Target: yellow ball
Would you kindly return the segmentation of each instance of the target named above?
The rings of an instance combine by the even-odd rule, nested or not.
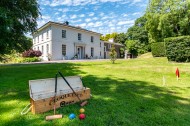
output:
[[[79,111],[80,113],[84,113],[85,111],[82,107]]]

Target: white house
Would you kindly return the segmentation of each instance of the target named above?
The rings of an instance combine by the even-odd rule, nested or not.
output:
[[[41,27],[35,32],[33,34],[33,49],[36,50],[40,50],[42,53],[41,59],[48,61],[48,56],[52,60],[54,60],[73,59],[74,57],[79,59],[94,58],[104,58],[104,42],[100,41],[100,38],[101,34],[78,27],[72,26],[67,22],[63,23],[52,22],[50,21],[45,24]]]

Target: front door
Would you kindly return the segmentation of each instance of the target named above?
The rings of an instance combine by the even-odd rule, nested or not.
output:
[[[81,47],[77,47],[77,51],[78,59],[81,59],[82,57],[82,51]]]

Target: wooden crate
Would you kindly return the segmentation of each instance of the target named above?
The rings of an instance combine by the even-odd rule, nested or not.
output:
[[[55,80],[54,78],[50,78],[48,79],[31,80],[29,81],[30,95],[30,100],[32,107],[31,111],[35,114],[40,113],[46,112],[54,109],[54,105],[55,87]],[[58,78],[57,85],[56,103],[56,108],[57,108],[78,102],[79,102],[79,100],[66,83],[62,78]],[[90,89],[83,86],[80,76],[68,76],[70,77],[65,77],[71,86],[75,91],[81,100],[85,100],[90,98]]]

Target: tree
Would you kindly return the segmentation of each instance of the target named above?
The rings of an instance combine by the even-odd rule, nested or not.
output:
[[[17,49],[17,52],[22,52],[26,50],[28,50],[32,48],[32,39],[28,37],[22,36],[22,37],[18,39],[18,44],[17,42],[14,49]],[[12,49],[13,49],[13,48],[12,47]]]
[[[109,53],[111,59],[110,59],[113,64],[114,64],[116,59],[117,59],[117,53],[115,49],[115,45],[114,47],[113,43]]]
[[[146,20],[145,16],[141,16],[143,17],[138,18],[135,22],[134,26],[130,27],[127,32],[127,40],[130,42],[129,43],[128,45],[131,46],[132,42],[133,43],[137,44],[133,46],[135,46],[135,51],[132,51],[131,48],[132,47],[129,47],[129,48],[132,54],[136,55],[138,54],[142,54],[147,52],[150,51],[150,46],[148,40],[148,33],[146,29],[145,28]],[[129,41],[130,40],[132,40],[134,41],[130,41]],[[127,44],[126,42],[126,46]]]
[[[146,23],[146,29],[148,30],[149,34],[149,41],[152,42],[163,42],[165,38],[171,37],[175,37],[185,35],[190,35],[190,1],[188,0],[151,0],[147,8],[146,15],[147,22]]]
[[[0,3],[0,54],[3,54],[10,53],[12,49],[19,51],[23,51],[22,46],[25,45],[25,44],[27,40],[25,36],[26,33],[35,31],[37,27],[37,23],[36,21],[38,17],[40,14],[39,10],[39,6],[36,0],[1,0]]]
[[[112,38],[115,40],[115,39],[118,34],[115,32],[111,34],[106,34],[105,36],[101,36],[100,39],[100,40],[107,41]]]
[[[128,51],[132,54],[136,56],[138,55],[138,40],[126,40],[126,46]]]
[[[125,44],[125,42],[127,39],[127,35],[124,33],[119,33],[121,34],[117,34],[115,38],[115,41],[116,43]]]

